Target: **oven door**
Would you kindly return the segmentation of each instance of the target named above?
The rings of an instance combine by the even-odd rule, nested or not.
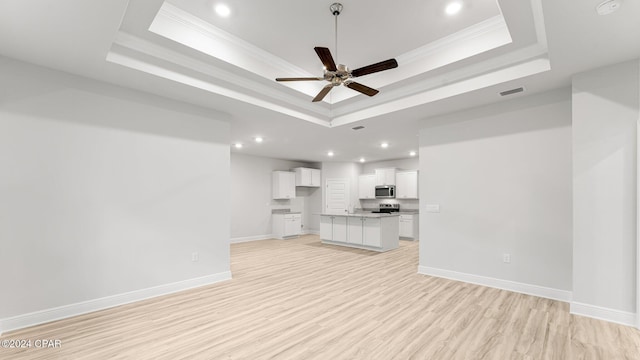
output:
[[[384,199],[395,198],[395,186],[376,186],[375,189],[375,198],[378,199]]]

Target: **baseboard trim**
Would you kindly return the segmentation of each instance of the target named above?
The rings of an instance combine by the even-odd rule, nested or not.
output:
[[[614,309],[606,308],[593,305],[576,302],[571,302],[570,307],[570,314],[583,316],[615,323],[632,327],[636,327],[636,314],[634,313],[622,311]]]
[[[262,240],[267,240],[274,239],[274,235],[272,234],[265,234],[263,235],[252,236],[246,237],[241,237],[231,238],[230,243],[240,243],[253,241]]]
[[[570,302],[572,298],[572,292],[568,291],[506,280],[447,270],[423,266],[418,266],[418,273],[420,274],[438,277],[475,284],[534,296],[566,302]]]
[[[308,234],[314,235],[318,235],[320,234],[319,230],[307,230],[303,232],[303,235],[310,235]]]
[[[34,312],[4,319],[0,319],[0,335],[5,332],[12,331],[88,313],[113,307],[160,296],[178,292],[193,288],[209,285],[232,279],[232,273],[229,271],[219,273],[205,276],[133,291],[129,292],[62,306],[58,307]]]

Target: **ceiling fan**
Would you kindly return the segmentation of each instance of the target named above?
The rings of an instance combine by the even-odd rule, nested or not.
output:
[[[275,78],[277,82],[296,81],[320,81],[325,80],[329,82],[316,96],[312,101],[315,102],[322,101],[326,95],[330,92],[333,87],[343,85],[349,88],[369,96],[375,96],[379,91],[351,80],[353,78],[391,69],[398,67],[398,62],[394,59],[390,59],[366,66],[353,70],[348,69],[348,67],[342,64],[336,65],[329,49],[325,47],[315,47],[314,49],[324,66],[324,76],[318,77]],[[338,16],[343,9],[343,5],[339,3],[333,3],[330,7],[331,12],[335,16],[336,40],[336,57],[337,55],[337,32]]]

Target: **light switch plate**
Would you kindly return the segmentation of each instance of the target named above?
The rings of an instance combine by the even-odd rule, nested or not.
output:
[[[440,213],[440,205],[438,204],[427,204],[426,207],[426,211],[430,213]]]

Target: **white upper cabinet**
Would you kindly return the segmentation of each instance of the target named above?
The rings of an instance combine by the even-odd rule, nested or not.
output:
[[[274,171],[272,174],[272,199],[291,199],[295,198],[295,189],[296,177],[294,172],[284,171]]]
[[[418,199],[418,171],[403,171],[396,173],[396,199]]]
[[[375,175],[360,175],[358,178],[358,187],[359,199],[375,199]]]
[[[320,187],[321,177],[321,171],[317,169],[305,168],[301,167],[299,168],[295,168],[295,186],[312,187]]]
[[[375,169],[375,185],[396,185],[396,168],[383,168],[381,169]]]

